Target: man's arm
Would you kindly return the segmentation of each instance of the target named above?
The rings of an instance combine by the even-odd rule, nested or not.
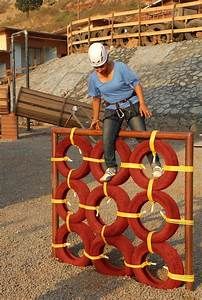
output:
[[[150,117],[152,116],[152,114],[148,108],[145,102],[144,97],[143,91],[142,87],[140,83],[138,83],[134,88],[135,91],[139,101],[139,108],[140,114],[141,116]]]
[[[92,121],[90,127],[90,128],[98,130],[100,130],[99,120],[99,116],[100,110],[101,99],[97,97],[93,97],[92,106],[93,113],[92,117]]]

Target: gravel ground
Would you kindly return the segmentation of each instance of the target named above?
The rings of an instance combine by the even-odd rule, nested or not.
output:
[[[129,277],[116,277],[104,276],[96,272],[93,267],[80,268],[60,263],[51,257],[51,200],[50,166],[51,147],[50,142],[50,129],[35,129],[33,134],[21,134],[21,138],[15,142],[0,142],[0,166],[1,170],[0,179],[1,198],[0,202],[1,210],[0,215],[1,219],[0,226],[1,233],[0,238],[1,258],[0,299],[117,299],[121,298],[128,299],[174,299],[202,299],[201,267],[202,263],[201,238],[202,219],[200,214],[202,206],[201,202],[202,198],[201,186],[202,176],[199,164],[202,158],[202,148],[194,148],[194,217],[195,221],[194,238],[194,260],[195,284],[193,293],[183,287],[166,291],[154,289],[139,283]],[[174,184],[167,191],[178,203],[181,212],[183,215],[183,176],[181,173]],[[184,255],[184,230],[180,228],[170,242],[178,251],[183,259]],[[154,215],[145,218],[145,224],[153,229],[159,225],[160,220],[157,215],[159,207],[155,207]],[[183,148],[175,142],[175,149],[177,150],[179,159],[183,162]],[[124,186],[128,191],[129,195],[134,194],[134,184],[129,181]],[[77,236],[72,234],[70,241],[73,246],[81,244]],[[90,182],[91,187],[95,186],[95,182]],[[113,202],[110,209],[113,215]]]

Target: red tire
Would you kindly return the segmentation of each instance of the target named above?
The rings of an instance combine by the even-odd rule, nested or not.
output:
[[[163,158],[165,162],[165,165],[179,165],[177,156],[175,152],[171,146],[162,141],[156,140],[155,141],[155,149]],[[149,145],[149,141],[143,141],[136,146],[129,159],[130,163],[141,163],[145,155],[146,155],[151,151]],[[173,183],[177,175],[177,172],[175,172],[165,171],[163,175],[159,178],[155,180],[154,179],[153,188],[155,190],[161,190],[166,188]],[[133,179],[137,185],[147,190],[149,179],[144,173],[142,169],[130,169],[130,173]]]
[[[99,273],[107,275],[120,276],[124,276],[126,275],[131,276],[133,273],[131,268],[125,266],[125,265],[121,267],[116,266],[109,261],[108,259],[102,258],[98,260],[93,260],[93,263],[96,269]],[[128,263],[130,263],[134,249],[134,247],[129,239],[122,235],[118,236],[112,237],[106,239],[107,243],[114,246],[122,253],[124,260]],[[91,255],[97,256],[103,253],[105,245],[103,241],[100,237],[98,237],[93,241],[91,249]]]
[[[129,196],[127,194],[124,190],[117,186],[111,186],[111,185],[107,187],[107,189],[108,195],[115,200],[118,210],[123,212],[125,211],[127,212],[129,208],[130,202]],[[117,217],[115,221],[111,224],[105,227],[104,236],[109,237],[117,235],[120,235],[128,226],[127,218],[121,217]],[[104,224],[104,223],[99,216],[96,216],[96,211],[92,210],[86,210],[86,216],[88,223],[94,232],[95,231],[96,233],[100,233]],[[102,200],[105,196],[103,190],[103,186],[98,186],[92,191],[90,193],[87,199],[86,204],[86,205],[93,206],[99,206]]]
[[[74,141],[75,145],[79,147],[81,151],[83,156],[89,156],[91,151],[92,147],[89,141],[85,138],[81,136],[74,135]],[[83,161],[79,168],[76,169],[72,171],[71,178],[74,179],[79,179],[86,176],[89,173],[90,169],[89,164],[87,161]],[[56,157],[62,157],[66,156],[66,154],[67,150],[72,146],[69,136],[68,138],[65,138],[57,144],[56,149]],[[62,161],[60,162],[56,162],[56,166],[59,172],[66,178],[71,168],[68,166],[68,162]]]
[[[88,186],[84,183],[82,181],[76,180],[70,180],[70,184],[72,189],[75,191],[78,196],[79,200],[79,203],[85,204],[88,196],[90,192]],[[57,187],[56,192],[55,198],[58,199],[65,199],[69,190],[69,188],[67,185],[66,181],[64,181]],[[85,209],[79,207],[79,208],[76,213],[72,214],[70,217],[70,221],[74,223],[82,222],[85,218]],[[62,218],[65,222],[68,211],[67,205],[64,203],[60,203],[62,204],[56,204],[56,211],[61,218]]]
[[[165,211],[166,217],[176,219],[180,219],[180,215],[178,207],[175,201],[167,194],[161,191],[153,191],[152,193],[153,199],[163,207]],[[179,226],[178,224],[174,224],[168,223],[166,222],[162,229],[158,232],[154,232],[152,236],[152,242],[161,242],[166,240],[170,238],[177,230]],[[142,223],[140,218],[136,218],[132,219],[129,218],[128,221],[133,231],[141,240],[146,241],[147,239],[148,233],[150,232]],[[148,200],[147,193],[145,192],[140,192],[142,193],[137,193],[131,202],[130,211],[132,213],[140,213],[141,209],[143,206]]]
[[[129,147],[123,140],[119,139],[117,139],[115,144],[115,148],[120,156],[121,162],[128,162],[131,152]],[[121,168],[117,174],[110,180],[109,184],[116,185],[120,185],[127,181],[130,175],[128,169]],[[90,162],[90,168],[93,175],[95,179],[99,182],[104,173],[101,163],[98,163]],[[95,158],[100,159],[102,158],[104,153],[103,146],[103,141],[101,140],[94,146],[91,153],[91,157]]]
[[[91,263],[90,259],[83,255],[81,256],[76,256],[72,254],[70,250],[66,247],[61,247],[63,248],[56,248],[55,251],[56,257],[60,259],[62,262],[78,266],[86,266],[91,264]],[[78,234],[81,238],[84,244],[84,248],[87,253],[88,253],[90,252],[90,248],[92,244],[94,237],[94,236],[89,226],[84,223],[79,223],[77,224],[71,224],[70,229],[71,227],[71,232],[74,232]],[[58,230],[56,236],[56,244],[61,244],[66,243],[69,232],[67,229],[66,224],[63,224]]]
[[[180,257],[176,250],[167,243],[163,242],[164,243],[156,243],[152,244],[153,251],[164,259],[165,264],[168,268],[171,273],[184,275],[183,265]],[[163,289],[172,289],[181,286],[182,282],[168,278],[165,280],[160,280],[159,278],[152,276],[147,267],[143,268],[133,268],[133,271],[138,281],[156,288]],[[136,247],[132,256],[132,264],[137,265],[142,264],[146,259],[147,254],[149,254],[148,249],[146,243],[141,243],[137,248]]]

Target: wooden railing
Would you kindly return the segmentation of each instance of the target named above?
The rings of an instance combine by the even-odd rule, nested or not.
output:
[[[160,36],[162,42],[172,42],[177,34],[192,33],[202,31],[202,27],[201,24],[196,26],[189,26],[189,20],[202,19],[202,15],[201,10],[202,0],[193,1],[193,2],[173,4],[169,5],[151,8],[141,8],[134,10],[119,12],[115,12],[105,15],[99,15],[71,22],[67,27],[68,55],[74,51],[78,51],[90,45],[91,42],[101,41],[105,42],[109,45],[119,45],[120,40],[122,40],[122,47],[125,41],[132,39],[136,41],[137,45],[145,44],[145,38]],[[184,16],[181,9],[188,8],[194,9],[196,13],[185,15]],[[107,21],[108,25],[98,26],[94,26],[95,22],[100,20]],[[159,24],[163,24],[162,28],[158,28]],[[176,29],[176,22],[180,25]],[[125,18],[128,21],[124,21]]]

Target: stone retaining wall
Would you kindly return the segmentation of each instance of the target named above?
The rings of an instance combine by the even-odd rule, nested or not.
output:
[[[198,40],[153,46],[125,49],[112,49],[110,55],[112,59],[116,59],[125,62],[138,73],[144,88],[145,98],[153,113],[153,117],[147,121],[149,128],[173,131],[189,129],[192,124],[202,125],[202,56],[201,58],[202,40]],[[87,82],[88,76],[91,71],[88,60],[87,54],[72,54],[70,56],[54,60],[42,65],[32,72],[30,80],[31,88],[39,90],[57,95],[61,95],[64,91],[68,91],[71,98],[82,101],[90,102],[92,100],[87,97]],[[18,88],[23,84],[23,78],[18,81]]]

